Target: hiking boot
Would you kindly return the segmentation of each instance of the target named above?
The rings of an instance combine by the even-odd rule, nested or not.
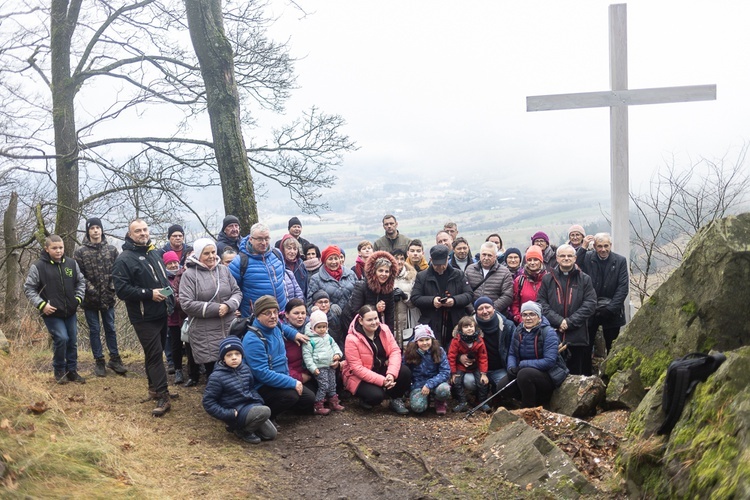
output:
[[[55,382],[60,385],[64,385],[68,383],[68,380],[66,376],[67,372],[63,370],[62,371],[58,370],[55,370],[54,373]]]
[[[100,377],[106,377],[106,371],[105,362],[104,358],[97,358],[99,359],[95,359],[95,363],[94,372],[95,376]]]
[[[460,402],[451,410],[455,413],[468,411],[468,406],[467,402],[463,401],[465,402]]]
[[[160,417],[167,413],[171,409],[170,396],[168,392],[163,392],[158,395],[156,406],[152,411],[152,415],[155,417]]]
[[[234,431],[233,431],[235,435],[244,441],[251,444],[259,444],[262,439],[253,432],[247,432],[243,430],[239,429]]]
[[[168,362],[167,373],[170,374],[170,375],[175,373],[175,367],[173,362],[170,362],[169,364]]]
[[[183,384],[184,382],[184,375],[182,370],[180,369],[181,370],[176,370],[174,376],[174,384]]]
[[[127,370],[122,363],[120,356],[110,356],[110,361],[107,363],[107,367],[111,369],[119,375],[123,375],[127,373]]]
[[[67,374],[67,379],[70,381],[82,384],[85,384],[85,379],[78,374],[77,371],[69,371]]]
[[[391,410],[395,412],[400,415],[407,415],[409,412],[402,398],[395,398],[391,400],[390,405]]]
[[[143,401],[144,402],[148,400],[158,400],[160,395],[155,391],[149,388],[148,393],[148,399]],[[170,399],[177,399],[179,398],[179,394],[175,393],[171,393],[167,392],[168,395]]]
[[[314,408],[314,414],[319,415],[327,415],[332,411],[329,409],[324,407],[324,401],[316,401],[315,400],[313,410]]]
[[[447,403],[444,401],[435,401],[435,408],[436,414],[441,415],[445,415],[447,412]]]
[[[373,409],[373,406],[364,402],[363,400],[360,400],[359,404],[362,409],[369,410]]]
[[[183,383],[185,388],[192,387],[196,386],[198,384],[198,380],[197,379],[190,378],[187,382]]]
[[[335,396],[329,397],[328,400],[328,405],[331,410],[336,411],[344,411],[345,407],[341,405],[339,401],[339,398],[336,394]]]

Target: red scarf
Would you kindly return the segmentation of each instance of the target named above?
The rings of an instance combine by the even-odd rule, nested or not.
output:
[[[344,270],[342,266],[339,266],[337,270],[334,270],[336,271],[330,269],[326,266],[325,268],[327,273],[333,278],[337,281],[341,281],[340,280],[343,274]]]

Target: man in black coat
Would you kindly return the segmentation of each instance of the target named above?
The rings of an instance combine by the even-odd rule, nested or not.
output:
[[[451,340],[454,326],[463,316],[474,313],[470,305],[472,300],[472,291],[463,272],[448,265],[449,248],[443,244],[433,246],[430,251],[431,262],[429,268],[418,273],[412,290],[411,301],[421,312],[419,323],[429,325],[444,348],[447,348]]]
[[[601,325],[608,354],[611,349],[612,344],[619,334],[621,328],[625,323],[625,314],[624,303],[629,291],[629,279],[626,258],[611,251],[611,236],[607,233],[599,233],[594,236],[594,251],[588,251],[583,256],[579,256],[579,265],[584,272],[590,276],[597,298],[597,305],[595,314],[589,320],[589,326],[590,343],[593,348],[596,331]]]
[[[590,277],[581,271],[576,264],[576,251],[569,243],[559,246],[555,254],[559,266],[545,275],[538,293],[537,300],[542,307],[543,314],[558,333],[561,343],[566,344],[569,354],[567,364],[571,374],[578,375],[591,375],[592,368],[591,351],[588,330],[588,320],[594,314],[596,307],[596,295]]]

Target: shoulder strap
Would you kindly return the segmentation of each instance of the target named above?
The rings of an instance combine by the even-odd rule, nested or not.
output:
[[[474,291],[478,289],[490,276],[490,275],[494,273],[494,270],[490,270],[485,274],[483,278],[476,286],[472,287],[472,291]],[[481,265],[480,266],[480,270],[482,270]]]
[[[249,257],[243,252],[239,252],[240,257],[239,280],[238,284],[241,288],[248,265],[248,261]]]
[[[264,346],[266,352],[269,370],[273,369],[272,368],[272,358],[270,354],[267,340],[261,331],[256,327],[252,326],[248,326],[248,331],[252,332],[260,339]]]

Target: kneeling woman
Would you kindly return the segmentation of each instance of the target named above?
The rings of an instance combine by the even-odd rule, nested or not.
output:
[[[402,365],[401,351],[388,327],[380,322],[377,308],[371,305],[364,305],[351,323],[345,343],[345,361],[342,365],[342,375],[346,389],[359,398],[362,408],[369,409],[378,405],[387,397],[391,398],[390,408],[398,414],[409,414],[403,399],[411,384],[411,373],[408,367]]]
[[[507,396],[520,399],[524,408],[528,408],[538,406],[548,401],[554,389],[560,386],[568,374],[568,369],[558,362],[558,335],[542,315],[540,305],[535,302],[527,301],[521,307],[522,322],[514,332],[507,364],[508,374],[497,384],[500,389],[516,378],[516,383],[506,391]]]

